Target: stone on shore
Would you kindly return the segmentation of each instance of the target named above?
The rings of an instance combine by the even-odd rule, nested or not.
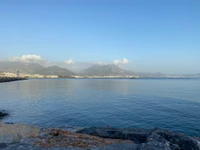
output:
[[[2,111],[0,111],[0,118],[8,115],[6,112]]]
[[[33,126],[29,125],[17,124],[8,124],[0,123],[0,143],[11,143],[18,142],[23,138],[37,137],[39,134],[40,128]]]
[[[89,150],[87,149],[94,150],[200,150],[200,143],[199,138],[194,138],[186,135],[180,134],[157,128],[151,130],[141,129],[127,129],[105,128],[87,128],[80,130],[76,133],[61,129],[42,129],[34,126],[28,125],[12,124],[8,124],[0,123],[0,149],[5,150]]]
[[[127,140],[131,140],[135,143],[135,150],[200,150],[200,141],[196,138],[191,137],[183,134],[175,133],[165,130],[159,128],[151,129],[153,130],[137,129],[127,129],[107,128],[86,128],[78,131],[76,132],[85,134],[94,135],[99,137],[110,138]],[[134,150],[133,146],[132,149]]]
[[[75,133],[60,129],[48,129],[41,131],[38,137],[38,141],[34,144],[39,146],[48,148],[60,146],[58,147],[71,147],[88,148],[92,148],[101,146],[114,144],[119,143],[132,143],[133,145],[133,142],[128,140],[110,139],[101,138],[96,136],[93,136],[85,134],[81,134]]]
[[[151,130],[141,129],[125,129],[109,128],[98,128],[94,127],[92,128],[87,128],[77,131],[77,133],[82,133],[97,136],[103,138],[121,139],[130,140],[134,141],[134,143],[141,143],[145,142],[147,138],[150,131]]]
[[[126,143],[133,144],[133,142],[128,140],[102,138],[95,136],[90,136],[92,135],[74,133],[66,130],[58,129],[43,129],[33,126],[28,125],[12,124],[8,124],[0,123],[0,147],[4,148],[5,150],[18,149],[24,149],[28,150],[37,149],[62,149],[66,148],[67,150],[70,149],[83,149],[83,150],[96,148],[99,147],[106,146],[114,144],[124,144]]]

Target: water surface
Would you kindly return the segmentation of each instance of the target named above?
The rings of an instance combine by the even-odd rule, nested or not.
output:
[[[34,79],[30,80],[6,83],[0,83],[0,109],[8,110],[11,115],[2,121],[6,122],[23,123],[37,125],[44,127],[56,127],[75,126],[80,127],[103,126],[108,126],[124,128],[133,128],[137,127],[142,128],[146,128],[161,127],[172,131],[176,131],[196,136],[200,136],[200,79]]]

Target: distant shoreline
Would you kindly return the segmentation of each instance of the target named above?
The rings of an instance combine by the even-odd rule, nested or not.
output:
[[[34,79],[38,80],[37,79],[41,80],[41,79],[45,80],[46,79],[48,80],[49,79],[57,80],[55,79],[127,79],[131,80],[144,79],[158,79],[162,80],[161,79],[165,80],[170,79],[174,80],[178,79],[182,80],[180,79],[200,79],[199,77],[139,77],[135,78],[123,77],[82,77],[78,78],[70,77],[64,77],[52,78],[25,78],[19,77],[21,78],[13,77],[0,77],[0,83],[10,82],[17,81],[26,80],[30,79],[30,80]]]
[[[57,77],[59,78],[27,78],[30,79],[200,79],[200,77],[139,77],[135,78],[125,77],[82,77],[78,78],[70,77],[63,77],[65,78],[61,77]]]

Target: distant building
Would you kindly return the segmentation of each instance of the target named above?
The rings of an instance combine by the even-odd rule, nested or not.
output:
[[[5,75],[5,73],[4,72],[0,72],[0,77],[4,77]]]

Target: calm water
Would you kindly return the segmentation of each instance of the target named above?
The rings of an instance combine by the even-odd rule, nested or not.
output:
[[[31,80],[7,83],[0,83],[0,109],[8,110],[11,115],[3,120],[4,122],[25,123],[37,125],[44,127],[62,127],[71,126],[82,127],[99,126],[128,127],[133,127],[147,128],[160,127],[184,133],[191,135],[200,136],[200,79],[119,79],[45,79],[41,80]]]

